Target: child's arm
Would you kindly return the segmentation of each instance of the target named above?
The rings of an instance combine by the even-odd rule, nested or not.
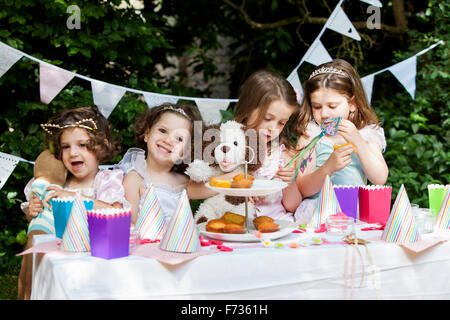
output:
[[[131,171],[124,177],[123,181],[123,185],[125,192],[125,199],[129,202],[131,206],[132,218],[131,223],[134,225],[137,221],[138,216],[139,204],[141,193],[141,187],[143,184],[143,180],[141,176],[135,171]]]
[[[287,168],[282,167],[281,165],[274,178],[278,178],[283,181],[288,183],[287,187],[283,189],[282,194],[283,192],[282,203],[283,207],[289,212],[294,212],[300,204],[302,200],[302,196],[297,186],[295,181],[292,180],[295,174],[296,163],[294,165]],[[282,155],[286,164],[294,155],[289,153],[288,151],[284,151]]]
[[[342,119],[338,132],[346,141],[354,144],[357,149],[357,154],[361,163],[363,170],[369,181],[370,181],[374,184],[380,185],[384,185],[387,179],[389,170],[382,154],[382,151],[380,146],[375,139],[364,140],[363,138],[352,122]]]

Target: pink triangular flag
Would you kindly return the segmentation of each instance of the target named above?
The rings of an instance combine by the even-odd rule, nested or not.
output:
[[[167,251],[187,253],[191,253],[199,251],[201,247],[197,227],[194,221],[192,212],[186,192],[186,190],[184,190],[180,198],[180,202],[171,219],[164,235],[160,243],[160,248]]]
[[[404,185],[402,184],[399,191],[387,222],[382,234],[381,239],[387,242],[401,243],[408,242],[415,242],[419,240],[419,235],[418,228],[413,216],[409,199],[406,192]]]
[[[62,69],[58,68],[46,63],[41,62],[39,71],[40,75],[40,96],[43,103],[49,104],[64,87],[73,79],[74,75]]]
[[[342,211],[341,210],[339,203],[329,176],[327,175],[323,186],[317,199],[317,202],[315,210],[313,214],[312,220],[309,224],[311,227],[316,228],[320,227],[320,225],[325,223],[328,217]]]
[[[435,224],[437,228],[442,229],[450,229],[450,188],[447,188],[447,190],[445,196],[438,214],[436,219],[436,223]]]
[[[62,238],[61,245],[64,251],[75,252],[85,252],[90,251],[89,228],[88,230],[87,212],[83,202],[80,195],[76,193],[70,216],[65,230]]]
[[[149,188],[147,188],[142,206],[138,214],[137,223],[136,221],[135,230],[138,230],[141,239],[160,240],[162,237],[167,227],[167,221],[165,217],[161,207],[153,184],[151,184]]]

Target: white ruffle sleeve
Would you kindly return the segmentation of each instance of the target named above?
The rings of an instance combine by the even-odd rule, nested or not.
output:
[[[128,149],[123,158],[119,163],[114,166],[114,168],[122,170],[125,175],[134,170],[140,175],[144,178],[145,177],[146,167],[145,151],[142,149],[133,147],[133,148]]]
[[[386,148],[386,141],[384,133],[384,129],[380,126],[377,126],[374,124],[366,126],[359,131],[363,139],[367,141],[372,140],[374,140],[378,142],[381,149],[383,154]]]

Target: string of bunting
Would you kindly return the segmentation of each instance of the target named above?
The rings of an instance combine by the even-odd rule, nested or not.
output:
[[[287,78],[291,85],[303,95],[302,85],[298,73],[299,68],[305,61],[316,66],[333,60],[325,47],[322,43],[320,39],[326,29],[330,29],[358,41],[362,40],[356,29],[341,7],[344,0],[340,0],[326,22],[318,35],[302,58],[299,63],[291,72]],[[441,40],[413,56],[393,65],[363,77],[361,79],[368,101],[371,102],[374,79],[375,75],[379,74],[386,71],[390,71],[405,88],[414,100],[416,87],[415,83],[417,64],[417,57],[436,47],[438,45],[445,43]],[[382,6],[381,1],[374,0],[361,1],[378,7]]]

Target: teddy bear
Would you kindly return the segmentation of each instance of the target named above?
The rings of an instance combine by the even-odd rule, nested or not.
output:
[[[38,196],[43,202],[43,210],[52,211],[49,203],[44,201],[44,200],[48,193],[53,191],[45,190],[49,186],[56,186],[62,189],[67,177],[67,171],[62,161],[55,158],[54,154],[48,149],[46,149],[36,158],[34,166],[34,180],[31,185],[30,191]]]
[[[253,141],[250,130],[243,125],[233,120],[217,125],[209,125],[204,131],[202,148],[203,154],[202,160],[196,159],[188,166],[186,173],[194,182],[208,182],[209,178],[232,172],[236,174],[244,173],[244,162],[248,161],[248,174],[253,173],[262,165],[257,153],[257,138],[255,133]],[[210,220],[222,217],[224,213],[228,211],[245,216],[245,197],[230,196],[218,194],[207,199],[202,202],[194,215],[194,219],[197,224],[205,223]],[[248,217],[254,217],[255,208],[252,203],[248,202]]]

